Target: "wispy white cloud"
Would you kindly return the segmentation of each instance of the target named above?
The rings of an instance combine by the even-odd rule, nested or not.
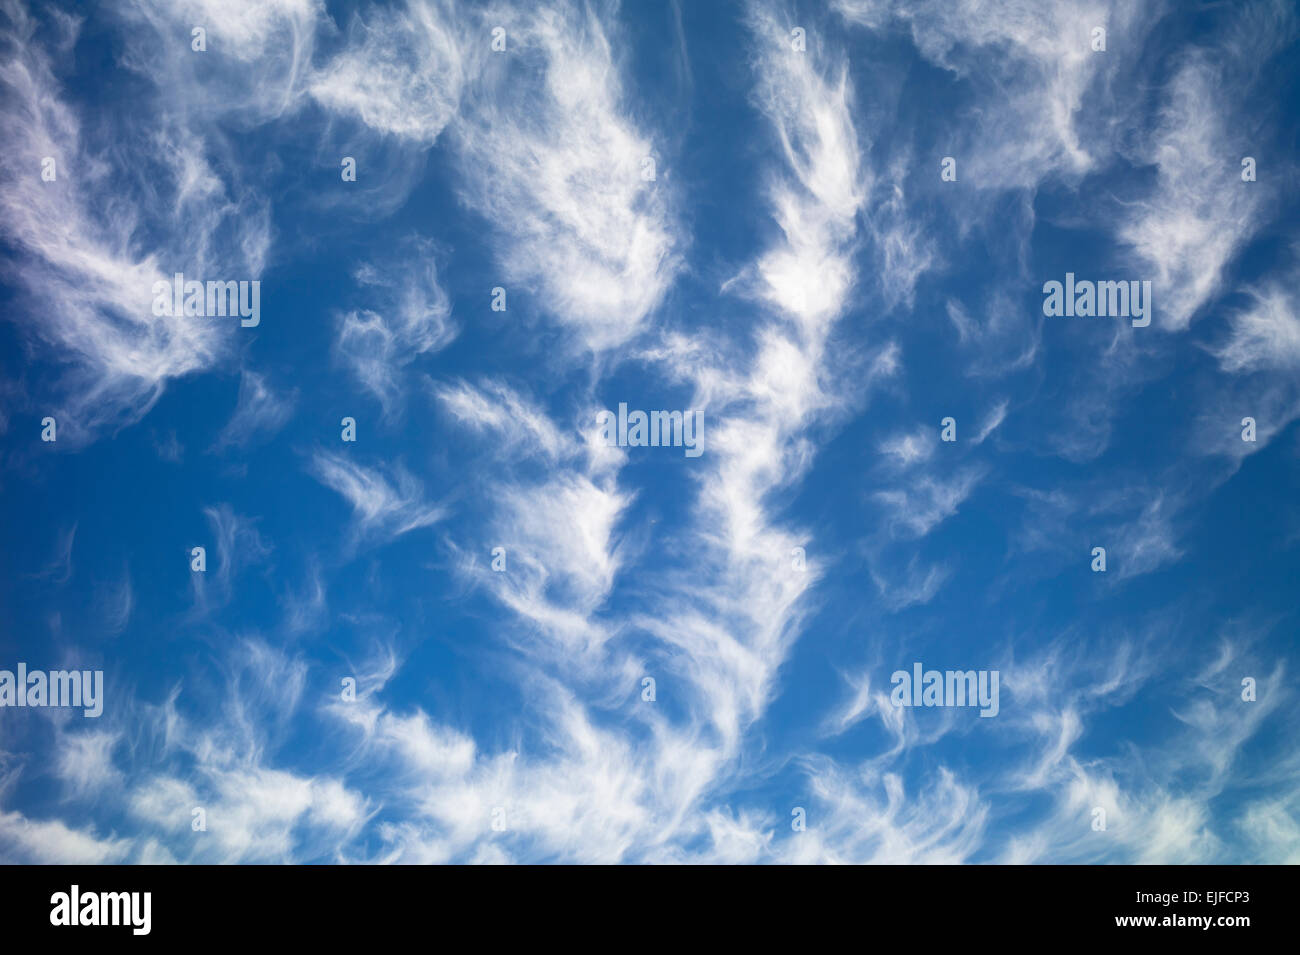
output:
[[[430,385],[434,396],[457,421],[477,432],[492,435],[504,451],[515,454],[536,452],[554,461],[578,451],[577,438],[555,426],[549,418],[534,408],[530,402],[504,382],[488,380],[477,386],[464,381]]]
[[[139,211],[113,197],[111,170],[85,136],[77,112],[67,103],[45,47],[32,40],[39,23],[19,5],[9,3],[0,78],[10,105],[0,118],[0,130],[9,146],[0,161],[11,186],[0,199],[0,229],[19,251],[19,257],[5,268],[43,319],[25,332],[70,365],[70,370],[58,393],[62,431],[71,440],[85,440],[103,423],[135,420],[154,403],[167,380],[215,363],[222,350],[216,325],[153,316],[151,283],[162,278],[179,251],[160,248],[147,257],[136,254],[131,237],[141,225]],[[55,16],[56,48],[67,51],[75,44],[80,22]],[[46,183],[41,176],[45,158],[53,159],[56,179]],[[214,230],[224,215],[215,210],[206,223]],[[175,162],[187,153],[178,149]]]
[[[210,529],[210,537],[191,546],[204,546],[208,565],[206,572],[191,574],[191,584],[194,594],[196,609],[201,612],[211,610],[228,602],[232,595],[232,587],[236,574],[246,567],[254,566],[266,560],[271,555],[271,546],[266,543],[257,527],[257,520],[238,515],[229,504],[223,503],[203,509]]]
[[[225,112],[264,118],[282,107],[268,102],[268,58],[259,58],[260,46],[282,26],[302,38],[315,4],[239,5],[210,18],[213,42],[231,41],[216,62],[245,59],[243,69],[228,68],[207,87],[196,78],[188,44],[160,39],[186,35],[202,8],[194,4],[188,14],[169,5],[129,4],[117,12],[131,22],[122,63],[139,73],[149,92],[148,123],[137,112],[117,115],[119,122],[85,123],[52,65],[76,46],[81,20],[52,11],[47,18],[54,39],[47,45],[35,40],[40,21],[16,2],[8,2],[0,80],[11,103],[0,128],[9,146],[0,162],[13,185],[0,200],[0,228],[19,253],[6,267],[37,320],[22,329],[33,345],[67,366],[67,373],[41,401],[51,402],[60,415],[60,438],[84,443],[105,427],[135,422],[152,407],[169,381],[219,364],[229,352],[229,329],[210,321],[153,314],[153,285],[179,272],[202,279],[257,280],[265,266],[271,234],[267,199],[218,158],[226,146],[213,114]],[[42,180],[45,159],[54,160],[55,180]],[[247,83],[240,95],[229,87],[237,77]],[[281,64],[294,57],[281,51],[273,59]]]
[[[920,477],[907,486],[873,492],[872,498],[884,509],[886,523],[892,533],[901,538],[918,538],[926,535],[941,522],[957,513],[959,507],[973,491],[984,474],[980,468],[968,468],[947,479],[925,476]]]
[[[508,41],[514,51],[481,76],[483,87],[467,105],[456,130],[461,162],[463,198],[487,219],[496,237],[503,286],[535,292],[532,305],[576,334],[579,346],[599,350],[617,346],[635,335],[662,300],[680,267],[681,243],[663,151],[634,118],[609,37],[611,27],[595,11],[566,1],[544,8],[512,11]],[[656,180],[642,179],[645,158],[656,158]]]
[[[1118,235],[1154,270],[1154,292],[1159,301],[1154,325],[1174,332],[1187,328],[1195,312],[1220,289],[1228,263],[1258,226],[1263,191],[1258,183],[1241,182],[1241,168],[1235,163],[1224,116],[1226,110],[1224,77],[1210,54],[1190,57],[1170,83],[1159,124],[1144,157],[1158,168],[1158,181],[1152,195],[1136,202]]]
[[[413,239],[402,244],[392,260],[382,265],[367,262],[356,271],[356,280],[373,300],[363,309],[350,311],[338,317],[338,333],[334,348],[335,358],[350,369],[357,381],[380,401],[387,414],[399,408],[402,398],[401,370],[420,356],[437,352],[452,342],[458,330],[451,317],[451,303],[438,278],[434,247],[427,240]]]
[[[927,604],[937,593],[952,572],[948,565],[936,564],[920,568],[915,555],[906,568],[888,577],[877,570],[872,569],[871,576],[883,601],[890,610],[901,610],[911,606]]]
[[[272,389],[264,375],[246,369],[241,376],[238,400],[236,409],[218,437],[215,448],[243,447],[259,436],[271,436],[285,426],[292,416],[297,395],[296,390],[280,395]]]
[[[425,502],[421,483],[399,464],[388,469],[368,468],[353,462],[346,455],[320,450],[311,458],[310,471],[319,481],[344,497],[353,510],[357,531],[361,534],[391,539],[416,529],[436,523],[446,515],[445,508]]]
[[[1224,371],[1241,373],[1262,370],[1284,370],[1300,366],[1300,310],[1293,290],[1281,284],[1271,284],[1250,291],[1251,305],[1233,315],[1231,336],[1215,353]]]
[[[467,40],[459,35],[455,4],[440,2],[415,2],[392,8],[374,7],[363,16],[354,14],[343,49],[312,74],[306,89],[315,100],[333,112],[352,116],[374,130],[426,146],[435,143],[456,114],[467,77]]]
[[[92,828],[74,829],[57,819],[41,820],[29,818],[21,813],[0,811],[0,852],[7,861],[15,863],[65,865],[72,864],[111,864],[125,861],[133,843],[129,838],[99,837]]]
[[[1051,172],[1077,178],[1097,165],[1096,146],[1079,126],[1079,115],[1092,85],[1101,77],[1118,72],[1118,64],[1143,33],[1137,4],[1125,1],[1077,3],[1058,1],[1033,3],[1022,0],[890,2],[883,0],[837,0],[836,7],[846,20],[879,33],[899,24],[909,30],[918,53],[966,84],[976,101],[971,110],[981,117],[977,126],[953,124],[946,154],[959,158],[959,177],[979,189],[1001,189],[1033,186]],[[1100,26],[1126,42],[1109,44],[1104,55],[1092,49],[1092,31]]]
[[[885,439],[879,445],[877,450],[898,467],[906,467],[931,458],[938,443],[936,433],[931,429],[922,428],[910,433],[898,434]]]

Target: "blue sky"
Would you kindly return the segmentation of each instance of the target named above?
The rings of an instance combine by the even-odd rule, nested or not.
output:
[[[89,9],[0,4],[0,285],[0,670],[103,670],[103,715],[62,707],[0,707],[0,860],[11,862],[548,862],[1231,863],[1300,861],[1295,639],[1300,555],[1300,247],[1295,227],[1299,20],[1292,4],[841,0],[837,3],[338,3],[126,0]],[[996,717],[967,706],[897,707],[891,675],[915,665],[1000,675]],[[1150,281],[1153,320],[1044,315],[1045,282]],[[153,285],[186,278],[260,283],[260,318],[153,314]],[[617,406],[699,414],[702,450],[604,445],[596,418]]]

